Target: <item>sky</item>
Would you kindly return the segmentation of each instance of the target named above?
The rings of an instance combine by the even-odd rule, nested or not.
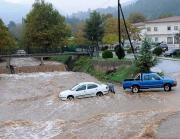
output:
[[[88,9],[89,8],[93,10],[99,8],[107,8],[109,6],[117,6],[118,0],[45,0],[45,2],[48,2],[53,4],[53,5],[57,10],[57,8],[68,14],[77,13],[79,11],[87,11]],[[5,1],[15,3],[26,4],[31,5],[36,1],[34,0],[3,0]],[[132,1],[130,0],[120,0],[120,2],[121,4],[125,2]]]

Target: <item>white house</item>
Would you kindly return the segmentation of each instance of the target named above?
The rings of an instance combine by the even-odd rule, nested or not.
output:
[[[142,37],[146,37],[152,42],[163,42],[168,44],[168,46],[173,47],[179,47],[179,43],[175,37],[174,37],[176,33],[179,33],[180,29],[180,16],[173,16],[175,17],[171,17],[160,19],[148,21],[144,23],[137,23],[132,25],[135,26],[141,29],[141,33]]]

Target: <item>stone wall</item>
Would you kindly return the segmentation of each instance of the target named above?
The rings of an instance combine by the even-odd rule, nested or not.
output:
[[[93,65],[95,69],[95,70],[107,73],[111,71],[113,71],[119,68],[123,67],[127,67],[133,64],[132,61],[112,61],[98,60],[93,60]]]
[[[61,65],[51,65],[35,66],[28,66],[18,67],[14,67],[15,74],[22,73],[26,73],[41,72],[46,72],[61,71],[66,71],[67,69],[65,65],[63,64],[59,64]],[[6,74],[8,73],[8,69],[6,68],[0,68],[0,74]]]

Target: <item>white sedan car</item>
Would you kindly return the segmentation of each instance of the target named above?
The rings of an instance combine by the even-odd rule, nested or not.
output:
[[[59,93],[59,98],[62,100],[67,100],[67,99],[71,100],[75,98],[91,97],[92,96],[103,96],[103,95],[108,93],[108,89],[107,85],[103,84],[99,84],[94,82],[84,82],[80,83],[71,88],[71,89],[63,91]]]

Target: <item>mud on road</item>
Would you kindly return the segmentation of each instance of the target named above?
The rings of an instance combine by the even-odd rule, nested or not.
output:
[[[27,138],[34,139],[42,138],[47,139],[83,139],[87,138],[96,139],[117,139],[138,138],[136,139],[145,138],[179,138],[180,112],[179,110],[180,106],[180,86],[173,88],[171,92],[166,92],[162,89],[152,90],[144,90],[137,94],[132,94],[130,90],[124,91],[121,86],[115,86],[116,94],[110,93],[101,97],[95,97],[80,99],[76,99],[73,101],[63,101],[59,100],[58,95],[60,91],[68,89],[78,83],[86,81],[93,81],[98,83],[102,83],[88,74],[71,72],[48,72],[44,73],[24,73],[11,75],[3,74],[0,75],[0,110],[1,114],[0,119],[0,138],[5,139],[23,139]],[[180,73],[173,74],[177,77],[178,84],[180,81]]]

